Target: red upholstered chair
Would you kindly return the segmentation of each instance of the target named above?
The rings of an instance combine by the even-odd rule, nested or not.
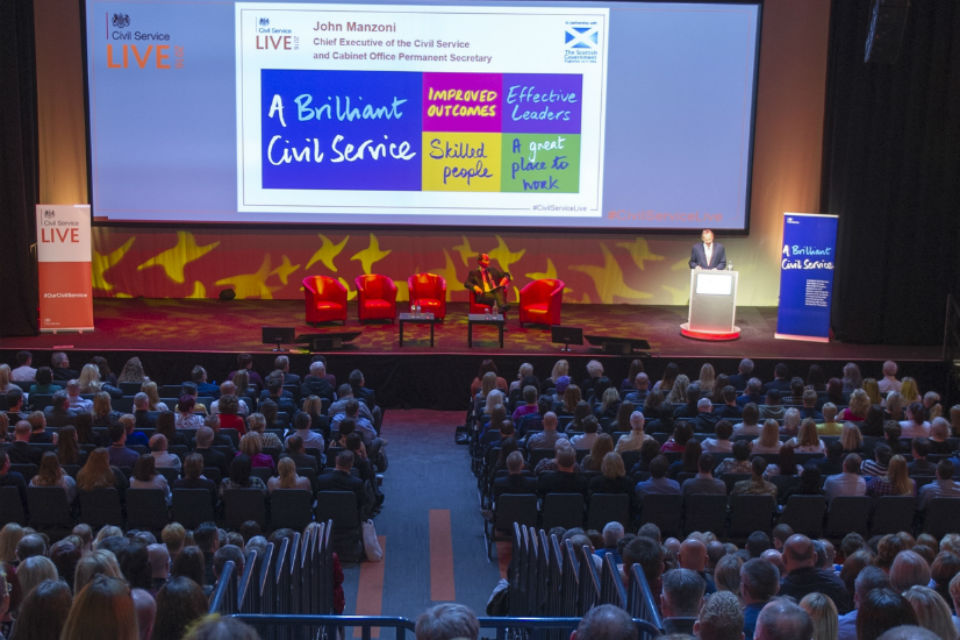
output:
[[[476,299],[476,294],[474,290],[469,290],[469,314],[491,314],[493,311],[490,305],[479,303]]]
[[[521,324],[530,323],[557,325],[561,323],[560,316],[562,300],[562,294],[565,284],[564,282],[556,279],[541,279],[529,283],[520,290],[519,301],[519,320]]]
[[[358,317],[360,322],[376,319],[388,319],[392,322],[396,320],[397,310],[396,300],[397,294],[397,287],[391,278],[377,274],[371,274],[356,277],[355,282],[358,293]]]
[[[444,320],[446,312],[446,280],[441,276],[430,273],[420,273],[409,276],[408,280],[409,300],[411,308],[417,303],[423,312],[432,312],[437,320]]]
[[[306,321],[309,324],[322,322],[341,321],[345,326],[347,317],[347,289],[337,280],[327,276],[307,276],[302,282],[305,293],[305,309]]]

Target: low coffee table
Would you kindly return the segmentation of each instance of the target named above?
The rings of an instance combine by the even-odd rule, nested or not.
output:
[[[404,342],[404,323],[425,324],[430,324],[430,346],[434,348],[434,340],[436,320],[434,313],[430,312],[421,312],[419,313],[399,313],[397,317],[399,326],[399,346],[402,347]]]
[[[489,325],[498,327],[499,335],[499,347],[503,349],[504,327],[505,322],[503,314],[468,314],[468,347],[473,347],[473,329],[474,325]]]

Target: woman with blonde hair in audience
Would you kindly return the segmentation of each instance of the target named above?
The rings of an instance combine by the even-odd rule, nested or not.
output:
[[[827,402],[822,407],[821,412],[823,416],[823,422],[818,424],[818,432],[822,435],[840,435],[844,424],[836,419],[838,412],[838,408],[833,402]]]
[[[634,483],[627,477],[623,461],[620,455],[614,452],[608,452],[603,455],[599,466],[600,474],[590,479],[588,487],[589,494],[600,493],[623,493],[629,495],[632,503],[634,496]]]
[[[817,453],[822,454],[826,451],[824,443],[819,437],[815,421],[810,418],[806,418],[800,424],[799,434],[788,442],[793,445],[796,453]]]
[[[616,444],[615,451],[619,453],[626,451],[630,451],[639,450],[645,441],[655,439],[650,435],[645,433],[644,428],[645,422],[644,415],[639,412],[635,411],[631,413],[629,420],[631,429],[629,433],[620,437]]]
[[[716,375],[714,367],[709,363],[704,363],[701,367],[697,383],[703,395],[708,396],[712,394],[713,392],[716,380]]]
[[[843,424],[840,439],[844,454],[856,452],[862,452],[863,446],[863,437],[858,425],[848,422]]]
[[[235,387],[238,398],[249,398],[251,393],[251,385],[252,385],[249,373],[246,369],[239,369],[232,374],[231,381]]]
[[[864,390],[859,388],[852,391],[849,400],[849,406],[840,413],[840,421],[863,422],[872,403]]]
[[[941,595],[934,590],[926,586],[912,586],[901,595],[909,602],[917,617],[919,626],[930,630],[943,640],[957,640],[958,636],[957,628],[954,623],[949,605]]]
[[[875,406],[881,405],[882,398],[880,393],[878,381],[874,378],[867,378],[863,380],[862,387],[869,399],[871,404]]]
[[[127,485],[126,479],[120,471],[115,472],[109,461],[109,453],[106,448],[100,447],[90,452],[84,465],[78,472],[76,478],[77,488],[81,491],[89,491],[97,489],[113,487],[123,491]]]
[[[23,527],[15,522],[9,522],[0,529],[0,563],[7,565],[17,562],[16,549],[19,542],[25,534]]]
[[[11,381],[11,369],[9,365],[4,363],[0,365],[0,393],[5,393],[14,386]]]
[[[142,383],[150,379],[145,375],[143,366],[140,358],[135,356],[128,359],[124,365],[117,379],[119,383]]]
[[[908,405],[914,402],[922,402],[922,399],[917,382],[913,377],[907,376],[902,377],[900,393],[903,399],[904,405]]]
[[[19,583],[22,596],[25,597],[38,585],[46,580],[56,580],[59,576],[56,565],[47,557],[42,555],[35,555],[25,559],[17,566],[17,578]]]
[[[278,470],[278,476],[269,478],[267,482],[267,488],[270,493],[278,489],[300,489],[312,492],[311,484],[309,479],[297,473],[296,463],[289,457],[281,458],[277,466]]]
[[[124,578],[115,555],[110,551],[102,549],[95,549],[84,554],[78,562],[75,570],[73,583],[74,595],[78,594],[82,589],[98,575],[103,575],[115,578]]]
[[[102,384],[100,380],[100,373],[98,368],[95,364],[87,363],[82,368],[79,376],[77,380],[82,394],[94,394],[100,391]]]
[[[59,487],[65,490],[68,503],[72,503],[76,497],[77,487],[75,479],[65,473],[61,466],[56,453],[52,451],[46,451],[43,455],[37,472],[31,479],[29,485],[35,487]]]
[[[838,611],[832,599],[828,596],[819,592],[812,592],[803,597],[798,605],[807,612],[813,623],[814,633],[811,640],[837,640],[839,631],[838,624]]]
[[[260,438],[263,449],[283,449],[282,444],[276,434],[272,433],[266,432],[266,427],[267,423],[264,415],[258,412],[253,412],[247,418],[247,427],[248,433],[254,433]]]
[[[889,419],[898,421],[903,419],[903,412],[905,405],[903,397],[899,391],[892,391],[887,394],[884,403],[884,407],[886,415]]]
[[[916,482],[909,477],[907,464],[905,458],[900,455],[895,455],[890,458],[886,475],[874,477],[868,486],[867,494],[874,497],[889,495],[898,496],[916,496]]]
[[[141,384],[141,391],[147,395],[149,403],[149,409],[152,411],[161,411],[163,412],[170,411],[169,407],[160,399],[157,382],[148,381]]]
[[[773,419],[767,419],[762,426],[760,434],[752,443],[751,454],[778,454],[781,447],[779,425],[777,421]]]
[[[490,393],[495,390],[499,390],[497,382],[497,374],[492,371],[487,371],[480,379],[480,386],[478,391],[474,396],[474,402],[477,413],[480,413]]]
[[[798,434],[801,423],[802,416],[798,408],[794,407],[791,407],[784,412],[784,418],[783,425],[781,429],[781,433],[786,436],[794,437]]]
[[[240,439],[239,454],[244,454],[250,458],[252,468],[269,468],[272,474],[276,472],[276,467],[272,456],[262,453],[262,443],[258,435],[253,433],[247,433]]]
[[[555,363],[552,368],[550,377],[544,382],[544,390],[555,387],[559,378],[563,376],[569,376],[569,364],[567,360],[563,359],[559,359]]]
[[[597,418],[601,420],[606,419],[613,420],[617,415],[621,401],[619,392],[616,388],[611,386],[604,390],[601,396],[601,403],[594,409],[594,413]]]
[[[685,404],[687,401],[687,389],[690,384],[690,379],[683,373],[677,375],[671,388],[667,395],[666,400],[668,403],[676,405]]]
[[[99,640],[104,637],[113,640],[140,640],[138,629],[138,620],[130,588],[124,580],[103,575],[99,575],[86,585],[75,597],[59,640]]]
[[[94,395],[91,427],[95,427],[108,428],[118,422],[121,413],[112,409],[112,399],[109,393],[105,391],[99,391]]]
[[[926,412],[928,419],[932,420],[932,419],[943,415],[943,408],[941,404],[941,396],[935,391],[928,391],[923,396],[922,403]]]

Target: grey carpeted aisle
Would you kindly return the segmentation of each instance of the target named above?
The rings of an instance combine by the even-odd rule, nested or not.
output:
[[[487,562],[483,537],[483,522],[479,510],[475,478],[470,470],[468,447],[454,444],[454,426],[463,422],[464,412],[417,410],[387,410],[381,435],[388,440],[389,468],[385,474],[383,489],[386,497],[383,509],[375,520],[378,535],[385,538],[381,615],[407,617],[413,620],[428,607],[447,598],[432,600],[431,587],[435,588],[434,595],[450,594],[450,586],[442,580],[443,570],[449,571],[448,562],[437,562],[438,584],[431,584],[430,510],[442,510],[434,516],[442,524],[448,509],[453,553],[453,597],[482,615],[488,596],[500,577],[496,561]],[[346,613],[368,613],[374,610],[378,567],[363,563],[344,566],[345,580]],[[433,551],[443,550],[446,537],[441,535]],[[363,602],[358,602],[358,586],[363,583]]]

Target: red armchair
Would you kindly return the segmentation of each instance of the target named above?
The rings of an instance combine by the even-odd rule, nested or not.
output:
[[[376,319],[387,319],[392,322],[396,320],[397,310],[396,300],[397,294],[397,287],[391,278],[377,274],[359,276],[355,279],[358,295],[358,317],[360,322]]]
[[[519,321],[521,325],[525,323],[533,323],[551,325],[559,325],[563,291],[565,282],[555,279],[541,279],[529,283],[520,290],[519,301]]]
[[[345,326],[347,317],[347,289],[337,280],[327,276],[307,276],[302,282],[305,294],[305,315],[307,324],[334,321],[341,321]]]
[[[430,273],[420,273],[409,276],[408,280],[409,300],[411,308],[418,304],[423,312],[432,312],[437,320],[444,320],[446,311],[446,280],[441,276]]]
[[[474,290],[469,290],[469,314],[489,314],[493,313],[492,306],[480,303],[476,299],[476,294]]]

